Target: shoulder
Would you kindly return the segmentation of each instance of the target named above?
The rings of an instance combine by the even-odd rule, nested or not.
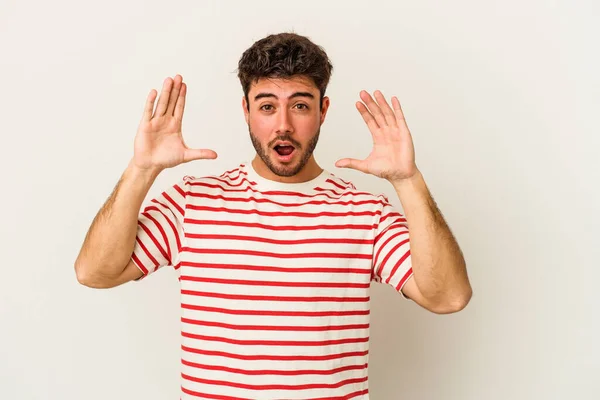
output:
[[[378,194],[361,189],[356,187],[354,183],[346,179],[344,179],[329,172],[327,177],[319,189],[324,191],[328,191],[340,196],[353,198],[355,200],[367,201],[372,204],[382,207],[389,204],[388,198],[383,194]]]
[[[232,190],[250,184],[246,171],[243,170],[242,165],[238,165],[237,167],[229,169],[220,174],[216,174],[200,176],[185,175],[178,183],[186,192],[192,192],[212,190],[225,191]]]

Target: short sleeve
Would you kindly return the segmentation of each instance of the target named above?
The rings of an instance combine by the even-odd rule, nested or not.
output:
[[[374,244],[373,248],[372,281],[381,282],[391,285],[406,298],[401,290],[404,285],[413,274],[411,260],[409,230],[407,221],[404,215],[399,212],[388,200],[384,195],[380,195],[376,198],[381,201],[381,214],[375,230]]]
[[[136,265],[144,274],[141,279],[165,266],[173,266],[178,269],[179,257],[185,235],[183,230],[189,180],[185,178],[148,202],[138,216],[138,225],[134,248],[131,258]]]

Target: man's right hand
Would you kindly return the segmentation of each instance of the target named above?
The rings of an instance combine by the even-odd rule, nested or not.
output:
[[[134,153],[133,164],[138,168],[156,173],[179,164],[199,159],[214,159],[218,156],[213,150],[205,149],[191,149],[186,146],[182,136],[182,124],[187,86],[180,75],[176,75],[174,79],[168,77],[164,82],[161,94],[155,111],[154,106],[157,94],[156,90],[152,89],[148,96],[142,118],[134,142]]]

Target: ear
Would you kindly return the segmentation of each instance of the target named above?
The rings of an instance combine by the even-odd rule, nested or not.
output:
[[[323,99],[321,110],[321,117],[320,124],[322,125],[324,123],[326,116],[330,103],[330,100],[326,95]]]
[[[247,124],[249,124],[249,116],[248,105],[245,96],[243,96],[242,99],[242,105],[245,119]]]

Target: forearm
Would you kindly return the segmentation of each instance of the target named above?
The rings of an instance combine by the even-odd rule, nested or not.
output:
[[[412,178],[392,183],[401,202],[408,222],[410,239],[411,255],[415,283],[423,296],[433,302],[440,303],[462,301],[470,297],[471,289],[468,279],[464,257],[451,231],[432,197],[420,172],[417,172]]]
[[[109,198],[95,217],[87,234],[75,264],[76,273],[80,281],[86,281],[106,279],[113,279],[122,273],[129,261],[135,244],[138,217],[141,206],[158,173],[154,171],[142,170],[136,167],[130,162]]]

